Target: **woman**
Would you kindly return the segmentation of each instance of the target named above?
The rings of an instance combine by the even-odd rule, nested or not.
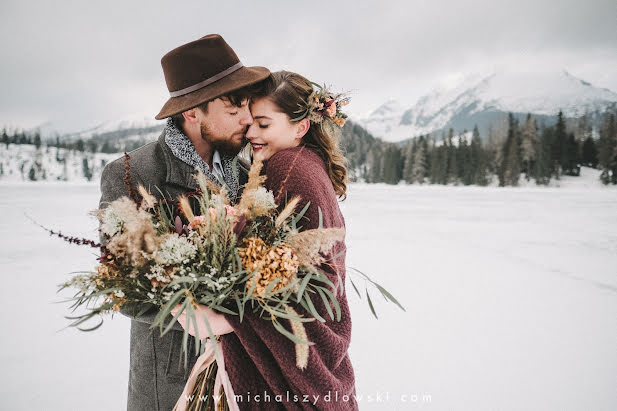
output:
[[[272,324],[247,310],[241,323],[238,316],[215,313],[208,308],[206,315],[220,337],[225,366],[239,409],[311,409],[354,410],[358,408],[355,398],[355,378],[348,352],[351,334],[351,318],[343,285],[345,280],[345,244],[339,241],[329,256],[339,256],[320,267],[333,283],[338,285],[337,296],[341,311],[341,322],[332,321],[321,298],[312,298],[315,307],[326,322],[315,321],[304,323],[308,340],[316,343],[310,347],[306,368],[297,367],[294,343],[275,329]],[[336,104],[333,100],[320,102],[314,95],[311,82],[296,73],[282,71],[272,74],[273,81],[265,96],[251,102],[251,111],[254,121],[247,133],[255,155],[264,161],[263,173],[267,176],[265,186],[274,193],[276,202],[282,209],[287,200],[299,194],[301,200],[296,210],[301,210],[309,200],[311,204],[299,224],[300,230],[319,228],[320,210],[323,227],[344,227],[345,223],[336,198],[345,196],[347,175],[343,156],[332,123],[338,116]],[[310,316],[298,303],[293,308],[300,314]],[[290,323],[282,322],[291,331]],[[331,128],[320,122],[329,122]]]

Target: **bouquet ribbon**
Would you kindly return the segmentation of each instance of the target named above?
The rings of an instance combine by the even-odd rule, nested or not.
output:
[[[176,411],[185,411],[188,405],[191,393],[195,385],[198,376],[207,369],[209,365],[216,361],[218,367],[215,379],[214,392],[214,401],[215,409],[219,409],[218,406],[222,398],[218,393],[222,385],[230,411],[240,411],[236,402],[232,386],[228,375],[225,369],[224,358],[220,349],[215,349],[216,343],[207,338],[204,353],[199,356],[189,376],[183,391],[173,410]],[[199,400],[199,398],[193,398],[193,400]]]

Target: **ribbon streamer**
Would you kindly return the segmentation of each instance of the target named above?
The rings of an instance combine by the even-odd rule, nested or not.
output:
[[[204,353],[198,357],[180,397],[174,407],[173,411],[185,411],[189,403],[189,399],[195,385],[198,376],[207,369],[209,365],[216,361],[218,367],[215,379],[214,392],[214,408],[218,409],[221,398],[219,392],[222,385],[230,411],[240,411],[238,406],[235,401],[235,397],[229,377],[225,369],[224,358],[220,349],[215,349],[215,342],[207,339],[205,345]],[[199,400],[199,398],[193,398],[193,400]]]

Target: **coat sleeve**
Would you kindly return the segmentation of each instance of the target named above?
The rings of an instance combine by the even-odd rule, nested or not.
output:
[[[310,296],[314,306],[325,322],[317,320],[303,323],[308,340],[316,344],[310,346],[306,369],[300,369],[296,364],[296,348],[293,342],[274,328],[271,322],[262,318],[247,305],[242,323],[238,316],[225,314],[240,342],[270,387],[277,386],[274,375],[281,374],[290,389],[299,394],[318,395],[323,397],[328,391],[351,395],[355,391],[353,374],[347,353],[351,337],[351,318],[344,290],[340,289],[337,295],[337,300],[341,310],[341,318],[339,322],[330,318],[324,302],[319,295]],[[305,173],[302,166],[296,167],[290,172],[280,172],[286,170],[287,159],[281,157],[281,162],[269,162],[266,173],[267,177],[266,187],[274,191],[285,181],[281,198],[290,198],[298,193],[302,199],[297,211],[301,209],[308,200],[312,202],[303,219],[302,229],[318,228],[319,222],[318,206],[323,205],[324,223],[326,227],[333,221],[328,212],[328,201],[321,203],[324,194],[320,188],[320,183],[324,183],[323,178],[315,178],[309,173]],[[321,269],[336,286],[339,274],[344,284],[345,277],[344,262],[344,243],[339,242],[331,254],[343,253],[334,264],[322,265]],[[290,302],[293,309],[304,317],[312,317],[299,303]],[[280,321],[287,331],[292,331],[290,320],[282,319]],[[285,206],[283,200],[279,207]]]
[[[124,182],[125,171],[124,166],[124,159],[120,158],[106,165],[102,172],[100,186],[101,196],[99,202],[99,209],[104,209],[112,202],[124,196],[128,196],[128,190]],[[139,316],[136,315],[141,311],[139,307],[132,305],[124,305],[120,307],[120,313],[132,319],[143,323],[152,324],[158,312],[155,308],[154,308]],[[177,321],[171,329],[183,331],[183,329]],[[138,176],[132,173],[131,177],[133,181],[138,181]],[[101,236],[100,241],[103,245],[105,239]],[[170,316],[167,321],[171,320]]]

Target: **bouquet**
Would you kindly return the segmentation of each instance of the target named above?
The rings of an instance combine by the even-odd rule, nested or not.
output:
[[[296,362],[300,367],[308,357],[307,345],[314,344],[306,339],[303,323],[309,321],[326,321],[313,305],[313,298],[323,299],[329,317],[339,322],[341,313],[336,296],[343,285],[340,276],[336,285],[320,270],[333,246],[344,238],[344,228],[323,228],[320,220],[319,229],[300,231],[299,224],[310,203],[296,213],[300,198],[292,198],[281,210],[275,203],[273,193],[263,187],[265,177],[260,175],[262,163],[255,160],[249,172],[249,178],[238,204],[232,205],[225,189],[213,183],[199,171],[196,176],[199,187],[197,191],[178,198],[177,202],[159,201],[141,185],[134,193],[128,172],[128,155],[125,155],[127,171],[125,180],[130,195],[111,202],[106,208],[92,212],[100,221],[99,229],[102,244],[56,234],[69,241],[101,248],[99,263],[92,272],[75,276],[59,288],[75,287],[78,291],[71,300],[73,309],[83,306],[89,308],[86,314],[68,317],[79,330],[92,331],[102,324],[104,314],[125,309],[142,314],[152,309],[159,310],[151,327],[160,327],[162,336],[170,330],[180,315],[185,314],[187,320],[182,343],[185,365],[187,361],[188,329],[193,327],[196,355],[201,354],[200,370],[189,378],[188,393],[200,394],[212,392],[214,371],[216,367],[215,355],[217,338],[204,317],[209,335],[199,336],[196,310],[200,304],[217,311],[242,317],[249,309],[296,344]],[[377,287],[383,296],[403,308],[388,291],[362,274]],[[293,304],[300,304],[311,316],[304,317],[294,310]],[[96,316],[101,321],[90,327],[82,326]],[[282,326],[281,320],[290,320],[292,333]],[[372,312],[376,315],[368,291],[367,298]],[[228,381],[217,381],[217,386],[227,387]],[[355,291],[360,294],[352,280]]]

